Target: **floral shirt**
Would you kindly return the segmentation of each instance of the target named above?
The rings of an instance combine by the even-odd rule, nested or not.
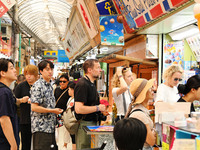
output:
[[[51,83],[47,83],[43,78],[41,78],[35,82],[32,87],[30,92],[31,96],[31,103],[38,103],[40,107],[41,106],[45,108],[55,108],[56,101],[53,93],[53,88],[51,85]],[[32,111],[31,112],[31,127],[32,133],[38,132],[53,133],[54,133],[55,130],[56,114],[50,113],[39,113]]]

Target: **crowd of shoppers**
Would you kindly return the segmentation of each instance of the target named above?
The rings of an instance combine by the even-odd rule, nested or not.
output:
[[[68,143],[72,140],[72,150],[79,149],[90,148],[91,142],[91,137],[83,130],[83,126],[93,126],[100,125],[101,121],[106,119],[109,104],[100,100],[95,84],[102,70],[97,59],[89,59],[84,62],[83,67],[85,74],[76,84],[70,80],[67,74],[61,75],[59,79],[59,85],[54,91],[52,80],[54,66],[52,62],[47,60],[41,61],[37,67],[33,65],[27,65],[24,70],[24,76],[26,80],[18,84],[15,88],[13,93],[9,87],[13,81],[17,80],[17,75],[12,60],[1,58],[0,61],[0,149],[8,149],[17,150],[20,144],[18,119],[16,113],[18,104],[20,107],[20,121],[22,150],[30,150],[32,145],[32,150],[62,150],[67,149]],[[112,81],[112,92],[114,100],[117,106],[117,118],[113,133],[116,144],[119,150],[139,149],[148,150],[152,150],[152,146],[156,143],[156,134],[153,122],[149,115],[149,110],[147,109],[148,101],[154,99],[154,91],[155,79],[148,80],[141,78],[136,79],[136,75],[132,73],[131,69],[126,67],[118,67]],[[178,82],[182,80],[183,71],[181,67],[177,65],[172,65],[164,71],[164,83],[159,86],[157,92],[156,102],[192,102],[195,100],[200,100],[199,94],[200,80],[200,76],[196,75],[189,78],[186,84],[179,84],[177,89]],[[79,122],[79,127],[76,135],[70,135],[62,123],[62,119],[58,120],[58,118],[62,118],[63,112],[69,109],[74,111],[76,118]],[[192,103],[190,111],[194,111],[194,107]],[[42,77],[38,79],[38,71]],[[183,93],[182,97],[178,96]],[[55,130],[56,132],[57,138],[55,135]]]

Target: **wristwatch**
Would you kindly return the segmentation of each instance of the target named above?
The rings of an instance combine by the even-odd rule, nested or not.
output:
[[[96,105],[96,112],[101,111],[99,109],[99,105]]]

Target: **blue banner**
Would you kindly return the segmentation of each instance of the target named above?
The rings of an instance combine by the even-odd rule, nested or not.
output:
[[[98,2],[97,1],[96,5],[98,9],[100,15],[112,15],[117,14],[117,12],[112,2],[113,1],[107,0],[103,0]]]
[[[58,58],[57,62],[69,62],[69,59],[66,54],[64,50],[58,50],[58,53],[57,58]]]

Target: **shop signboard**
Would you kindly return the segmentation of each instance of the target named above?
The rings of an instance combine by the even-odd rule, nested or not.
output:
[[[123,46],[124,44],[124,36],[123,25],[123,21],[118,18],[121,16],[115,15],[111,15],[109,16],[100,16],[100,23],[101,39],[101,44],[104,45],[110,45]]]
[[[128,34],[129,33],[130,33],[134,31],[134,30],[143,26],[155,19],[172,10],[172,8],[178,7],[180,5],[188,1],[189,0],[149,0],[151,1],[145,0],[113,0],[119,13],[123,15],[127,24],[125,24],[125,28]]]
[[[65,62],[65,63],[69,62],[69,59],[66,54],[64,50],[58,50],[57,61],[58,62]]]
[[[15,0],[0,0],[0,19],[13,5],[17,2]]]
[[[91,39],[92,39],[96,36],[98,32],[95,27],[90,14],[88,9],[87,8],[87,7],[84,0],[77,0],[77,7],[84,23],[87,31]]]
[[[44,57],[57,57],[58,51],[44,51]]]
[[[66,54],[70,60],[76,53],[78,53],[83,45],[87,42],[88,42],[88,38],[84,29],[83,25],[82,25],[80,20],[76,12],[77,11],[75,11],[71,20],[68,28],[66,33],[67,33],[64,39],[64,42],[63,42]]]
[[[136,27],[136,24],[134,20],[131,16],[130,11],[129,13],[124,2],[122,1],[124,0],[113,0],[114,3],[119,14],[123,15],[123,20],[124,28],[127,33],[131,33],[135,31]]]
[[[182,62],[184,62],[183,58],[184,50],[184,42],[182,41],[178,41],[180,42],[168,42],[164,44],[163,62],[163,70],[164,70],[169,66],[173,64],[177,64],[181,66],[183,69],[184,67],[184,63]]]
[[[96,5],[100,15],[112,15],[117,14],[117,12],[112,2],[113,1],[107,0],[103,0],[96,2]]]

